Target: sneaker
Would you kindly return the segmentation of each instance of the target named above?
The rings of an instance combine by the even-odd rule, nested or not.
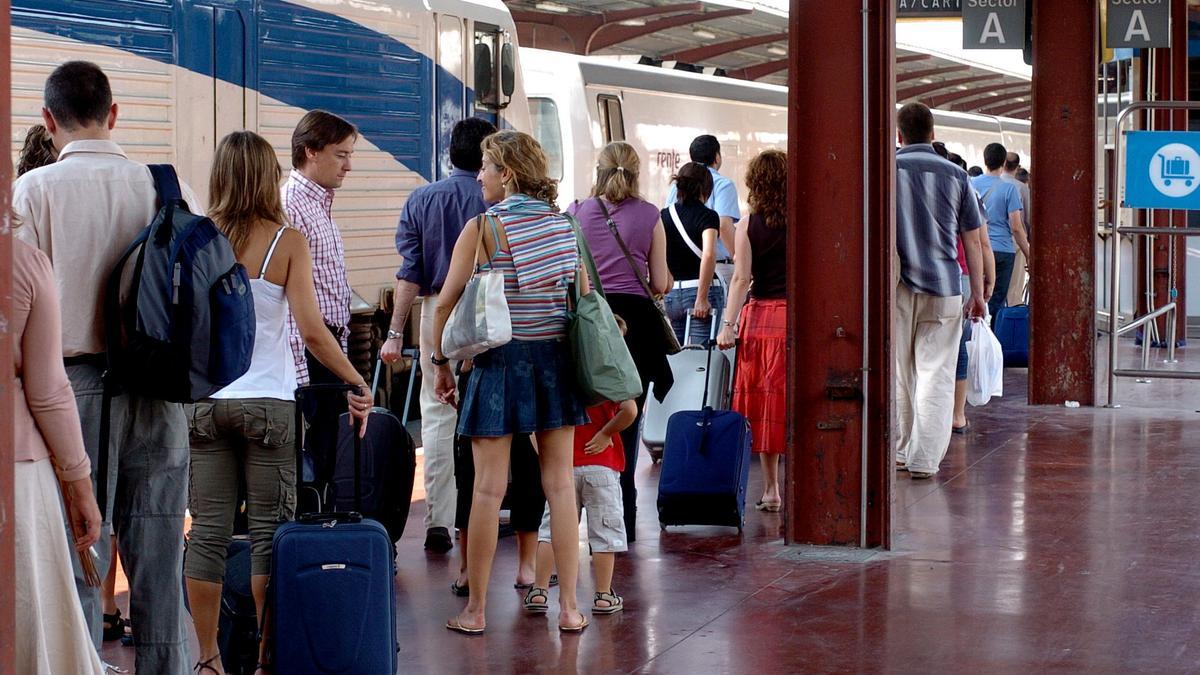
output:
[[[434,527],[427,530],[427,535],[424,546],[425,550],[431,551],[437,553],[445,553],[453,548],[453,543],[447,528],[439,527]]]

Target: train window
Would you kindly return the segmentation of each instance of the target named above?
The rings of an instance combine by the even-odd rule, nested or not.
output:
[[[477,23],[474,35],[474,86],[476,105],[493,110],[505,109],[509,104],[515,89],[515,53],[511,44],[505,41],[505,33],[498,28]]]
[[[599,118],[606,143],[616,141],[624,141],[625,137],[621,101],[617,96],[608,94],[599,94],[598,99]]]
[[[551,99],[532,97],[528,99],[530,111],[532,134],[546,153],[549,161],[549,176],[560,181],[563,177],[563,152],[561,131],[557,106]]]

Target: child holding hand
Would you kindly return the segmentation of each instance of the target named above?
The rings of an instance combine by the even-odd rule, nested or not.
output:
[[[636,419],[636,403],[631,399],[620,403],[604,402],[588,409],[589,423],[575,428],[574,471],[577,509],[586,510],[588,519],[588,537],[592,554],[596,587],[592,609],[592,614],[611,614],[623,610],[623,599],[611,588],[616,553],[627,551],[620,475],[625,463],[625,453],[619,433]],[[523,603],[526,611],[547,612],[549,583],[554,563],[553,550],[550,543],[550,527],[548,513],[543,519],[538,536],[536,579],[534,585],[527,593]]]

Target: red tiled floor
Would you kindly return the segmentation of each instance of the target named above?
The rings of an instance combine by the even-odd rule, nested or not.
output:
[[[618,562],[615,584],[629,602],[625,613],[597,618],[582,636],[559,636],[554,617],[524,615],[511,584],[515,575],[514,540],[502,539],[489,596],[488,635],[466,639],[441,627],[465,603],[447,590],[458,564],[456,558],[427,554],[421,549],[423,504],[414,505],[407,533],[401,542],[397,580],[402,673],[583,672],[696,673],[857,672],[1200,672],[1200,510],[1200,445],[1191,439],[1200,407],[1200,387],[1161,380],[1146,386],[1122,380],[1122,410],[1024,406],[1025,371],[1010,371],[1006,378],[1007,397],[970,413],[975,427],[967,436],[955,437],[941,472],[931,481],[915,482],[900,473],[895,496],[895,550],[853,557],[780,544],[781,515],[751,512],[744,537],[723,528],[674,528],[660,535],[653,511],[657,468],[641,464],[639,539]],[[580,604],[591,595],[590,571],[582,573]],[[105,655],[128,663],[129,650],[108,648]]]

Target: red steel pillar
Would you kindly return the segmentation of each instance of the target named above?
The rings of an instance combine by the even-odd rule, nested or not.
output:
[[[12,167],[10,159],[5,158],[0,164],[0,271],[0,320],[0,674],[14,672],[14,647],[15,595],[14,570],[13,493],[14,421],[12,337],[8,330],[11,313],[11,274],[12,268],[10,223]],[[11,139],[11,110],[10,0],[0,0],[0,139]]]
[[[1095,405],[1095,272],[1095,222],[1097,205],[1096,132],[1098,9],[1094,0],[1038,0],[1033,5],[1033,76],[1032,149],[1038,161],[1032,175],[1032,221],[1038,225],[1032,239],[1029,404],[1060,404],[1068,400]]]
[[[891,333],[895,202],[894,49],[895,0],[792,0],[790,11],[789,138],[789,266],[788,460],[785,473],[786,541],[792,544],[890,546],[891,514]]]

